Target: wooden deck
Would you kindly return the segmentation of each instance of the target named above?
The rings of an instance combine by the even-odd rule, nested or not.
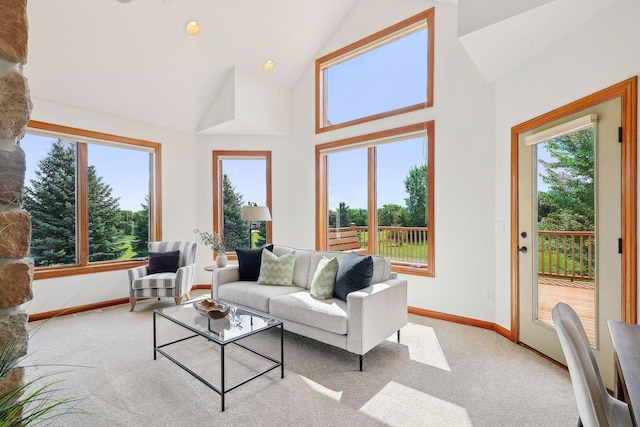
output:
[[[595,342],[595,329],[594,325],[595,305],[595,284],[592,282],[582,282],[559,279],[539,277],[538,319],[553,326],[551,311],[558,302],[562,301],[572,306],[579,316],[582,322],[588,337],[590,341]]]

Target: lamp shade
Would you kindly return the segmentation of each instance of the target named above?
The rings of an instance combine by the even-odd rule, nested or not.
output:
[[[268,206],[251,206],[242,206],[241,210],[240,219],[244,221],[271,221],[271,217]]]

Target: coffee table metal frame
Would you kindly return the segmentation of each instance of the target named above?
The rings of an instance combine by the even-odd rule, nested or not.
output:
[[[194,327],[179,320],[163,312],[163,309],[156,309],[153,313],[153,332],[154,360],[157,359],[158,352],[190,374],[221,396],[221,411],[225,410],[225,394],[256,378],[265,374],[279,367],[281,368],[281,378],[284,378],[284,331],[282,321],[265,317],[247,310],[233,307],[234,315],[243,314],[259,317],[268,321],[268,325],[263,328],[245,333],[226,340],[220,339],[202,332]],[[195,337],[202,337],[212,342],[219,344],[220,348],[220,355],[221,383],[219,388],[183,364],[163,350],[163,348]],[[234,344],[263,358],[272,361],[274,364],[235,384],[233,386],[227,387],[225,383],[225,347],[229,344]],[[280,327],[280,361],[248,347],[238,341],[245,338],[265,331],[276,327]],[[157,330],[156,321],[157,315],[195,333],[192,335],[159,345],[157,343]],[[211,319],[207,317],[209,325],[211,324]],[[184,305],[187,307],[190,303]],[[192,309],[196,312],[195,308]]]

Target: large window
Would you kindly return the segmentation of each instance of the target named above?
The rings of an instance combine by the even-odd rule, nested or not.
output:
[[[424,108],[433,105],[433,55],[434,9],[432,8],[352,44],[316,60],[316,132],[322,132]]]
[[[248,204],[258,206],[267,206],[271,212],[271,151],[213,151],[213,174],[214,204],[213,208],[214,224],[214,230],[223,237],[225,248],[231,257],[235,257],[234,248],[240,248],[257,247],[272,240],[271,222],[261,221],[250,222],[241,220],[241,209]]]
[[[434,169],[433,153],[434,141],[434,122],[426,122],[328,143],[316,146],[318,223],[316,240],[319,249],[347,250],[382,255],[391,260],[395,271],[433,276],[435,253],[433,201]]]
[[[116,269],[128,268],[147,256],[147,244],[149,240],[160,239],[159,198],[160,184],[159,180],[160,144],[32,121],[20,145],[26,156],[26,168],[23,206],[32,216],[32,236],[30,252],[36,267],[36,278],[52,277]]]

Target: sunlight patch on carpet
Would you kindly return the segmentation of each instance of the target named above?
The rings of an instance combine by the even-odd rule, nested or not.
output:
[[[450,372],[451,371],[443,351],[433,328],[427,326],[414,324],[409,323],[402,331],[409,335],[409,355],[411,360],[416,362],[421,363]],[[401,336],[401,343],[403,341]]]
[[[330,398],[336,401],[340,401],[342,395],[342,391],[335,391],[323,386],[322,385],[303,376],[299,374],[299,376],[312,390]]]
[[[472,426],[471,420],[465,408],[459,406],[447,401],[393,381],[391,381],[379,392],[360,408],[360,412],[391,426]]]

